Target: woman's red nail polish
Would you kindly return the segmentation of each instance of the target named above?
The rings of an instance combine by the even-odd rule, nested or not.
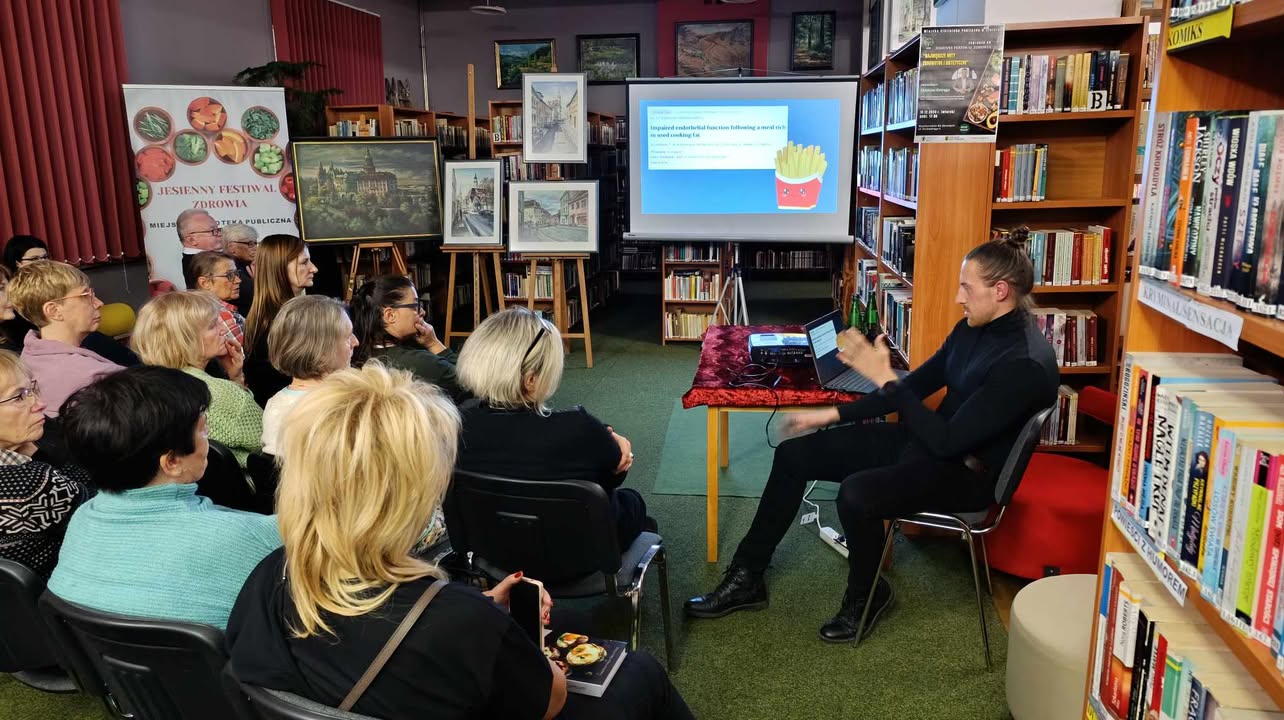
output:
[[[519,571],[515,573],[515,577],[519,579],[523,576],[523,575],[522,571]]]

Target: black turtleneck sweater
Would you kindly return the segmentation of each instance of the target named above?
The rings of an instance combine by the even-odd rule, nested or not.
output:
[[[972,454],[994,473],[1002,467],[1024,423],[1037,411],[1050,407],[1056,400],[1059,375],[1054,350],[1038,329],[1029,313],[1016,309],[983,326],[973,328],[964,320],[959,322],[936,353],[888,391],[881,390],[838,408],[842,421],[854,421],[895,412],[910,431],[913,447],[939,458],[959,458]],[[921,401],[944,387],[947,392],[936,411],[924,406]]]

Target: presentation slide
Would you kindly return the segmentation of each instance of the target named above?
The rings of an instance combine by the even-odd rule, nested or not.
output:
[[[831,162],[840,152],[840,102],[836,99],[797,99],[789,100],[720,100],[646,101],[641,104],[643,128],[642,213],[659,214],[835,213],[838,209],[837,163]]]
[[[850,216],[857,85],[856,78],[778,78],[637,80],[628,84],[629,111],[630,237],[644,239],[830,242],[851,242]]]

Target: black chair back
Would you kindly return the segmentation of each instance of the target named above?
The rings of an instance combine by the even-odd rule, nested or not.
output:
[[[11,673],[58,666],[58,659],[51,638],[39,613],[38,600],[45,587],[45,582],[26,566],[13,561],[0,559],[0,607],[5,608],[0,614],[0,672]]]
[[[471,552],[491,565],[511,570],[519,570],[550,585],[573,581],[598,573],[613,575],[620,569],[621,559],[616,533],[614,514],[603,487],[587,481],[527,481],[456,470],[445,504],[446,522],[454,551],[460,553]]]
[[[273,514],[275,510],[275,494],[279,481],[279,470],[274,456],[263,452],[251,452],[247,458],[246,469],[254,484],[254,511],[263,514]]]
[[[216,504],[228,508],[242,510],[250,510],[254,508],[255,498],[245,477],[245,473],[236,458],[228,448],[220,443],[210,439],[207,469],[201,479],[197,481],[198,494],[208,498]]]
[[[1006,507],[1010,502],[1017,489],[1040,439],[1042,428],[1045,423],[1057,406],[1054,405],[1035,414],[1024,425],[996,480],[995,499],[999,507]]]
[[[299,696],[284,692],[271,690],[242,683],[238,688],[247,698],[260,720],[376,720],[371,717],[330,707]]]
[[[114,698],[137,720],[169,720],[176,717],[191,720],[251,720],[253,716],[247,705],[237,703],[224,692],[220,674],[227,662],[222,631],[214,627],[192,623],[130,617],[101,612],[68,602],[46,591],[39,602],[47,620],[67,629],[72,639],[89,659]]]

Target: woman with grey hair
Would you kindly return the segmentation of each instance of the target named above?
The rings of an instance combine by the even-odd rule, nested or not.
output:
[[[224,252],[233,258],[241,279],[240,296],[235,302],[239,314],[247,317],[252,303],[254,291],[253,270],[259,239],[258,231],[251,226],[241,223],[223,225],[222,234],[224,242]]]

